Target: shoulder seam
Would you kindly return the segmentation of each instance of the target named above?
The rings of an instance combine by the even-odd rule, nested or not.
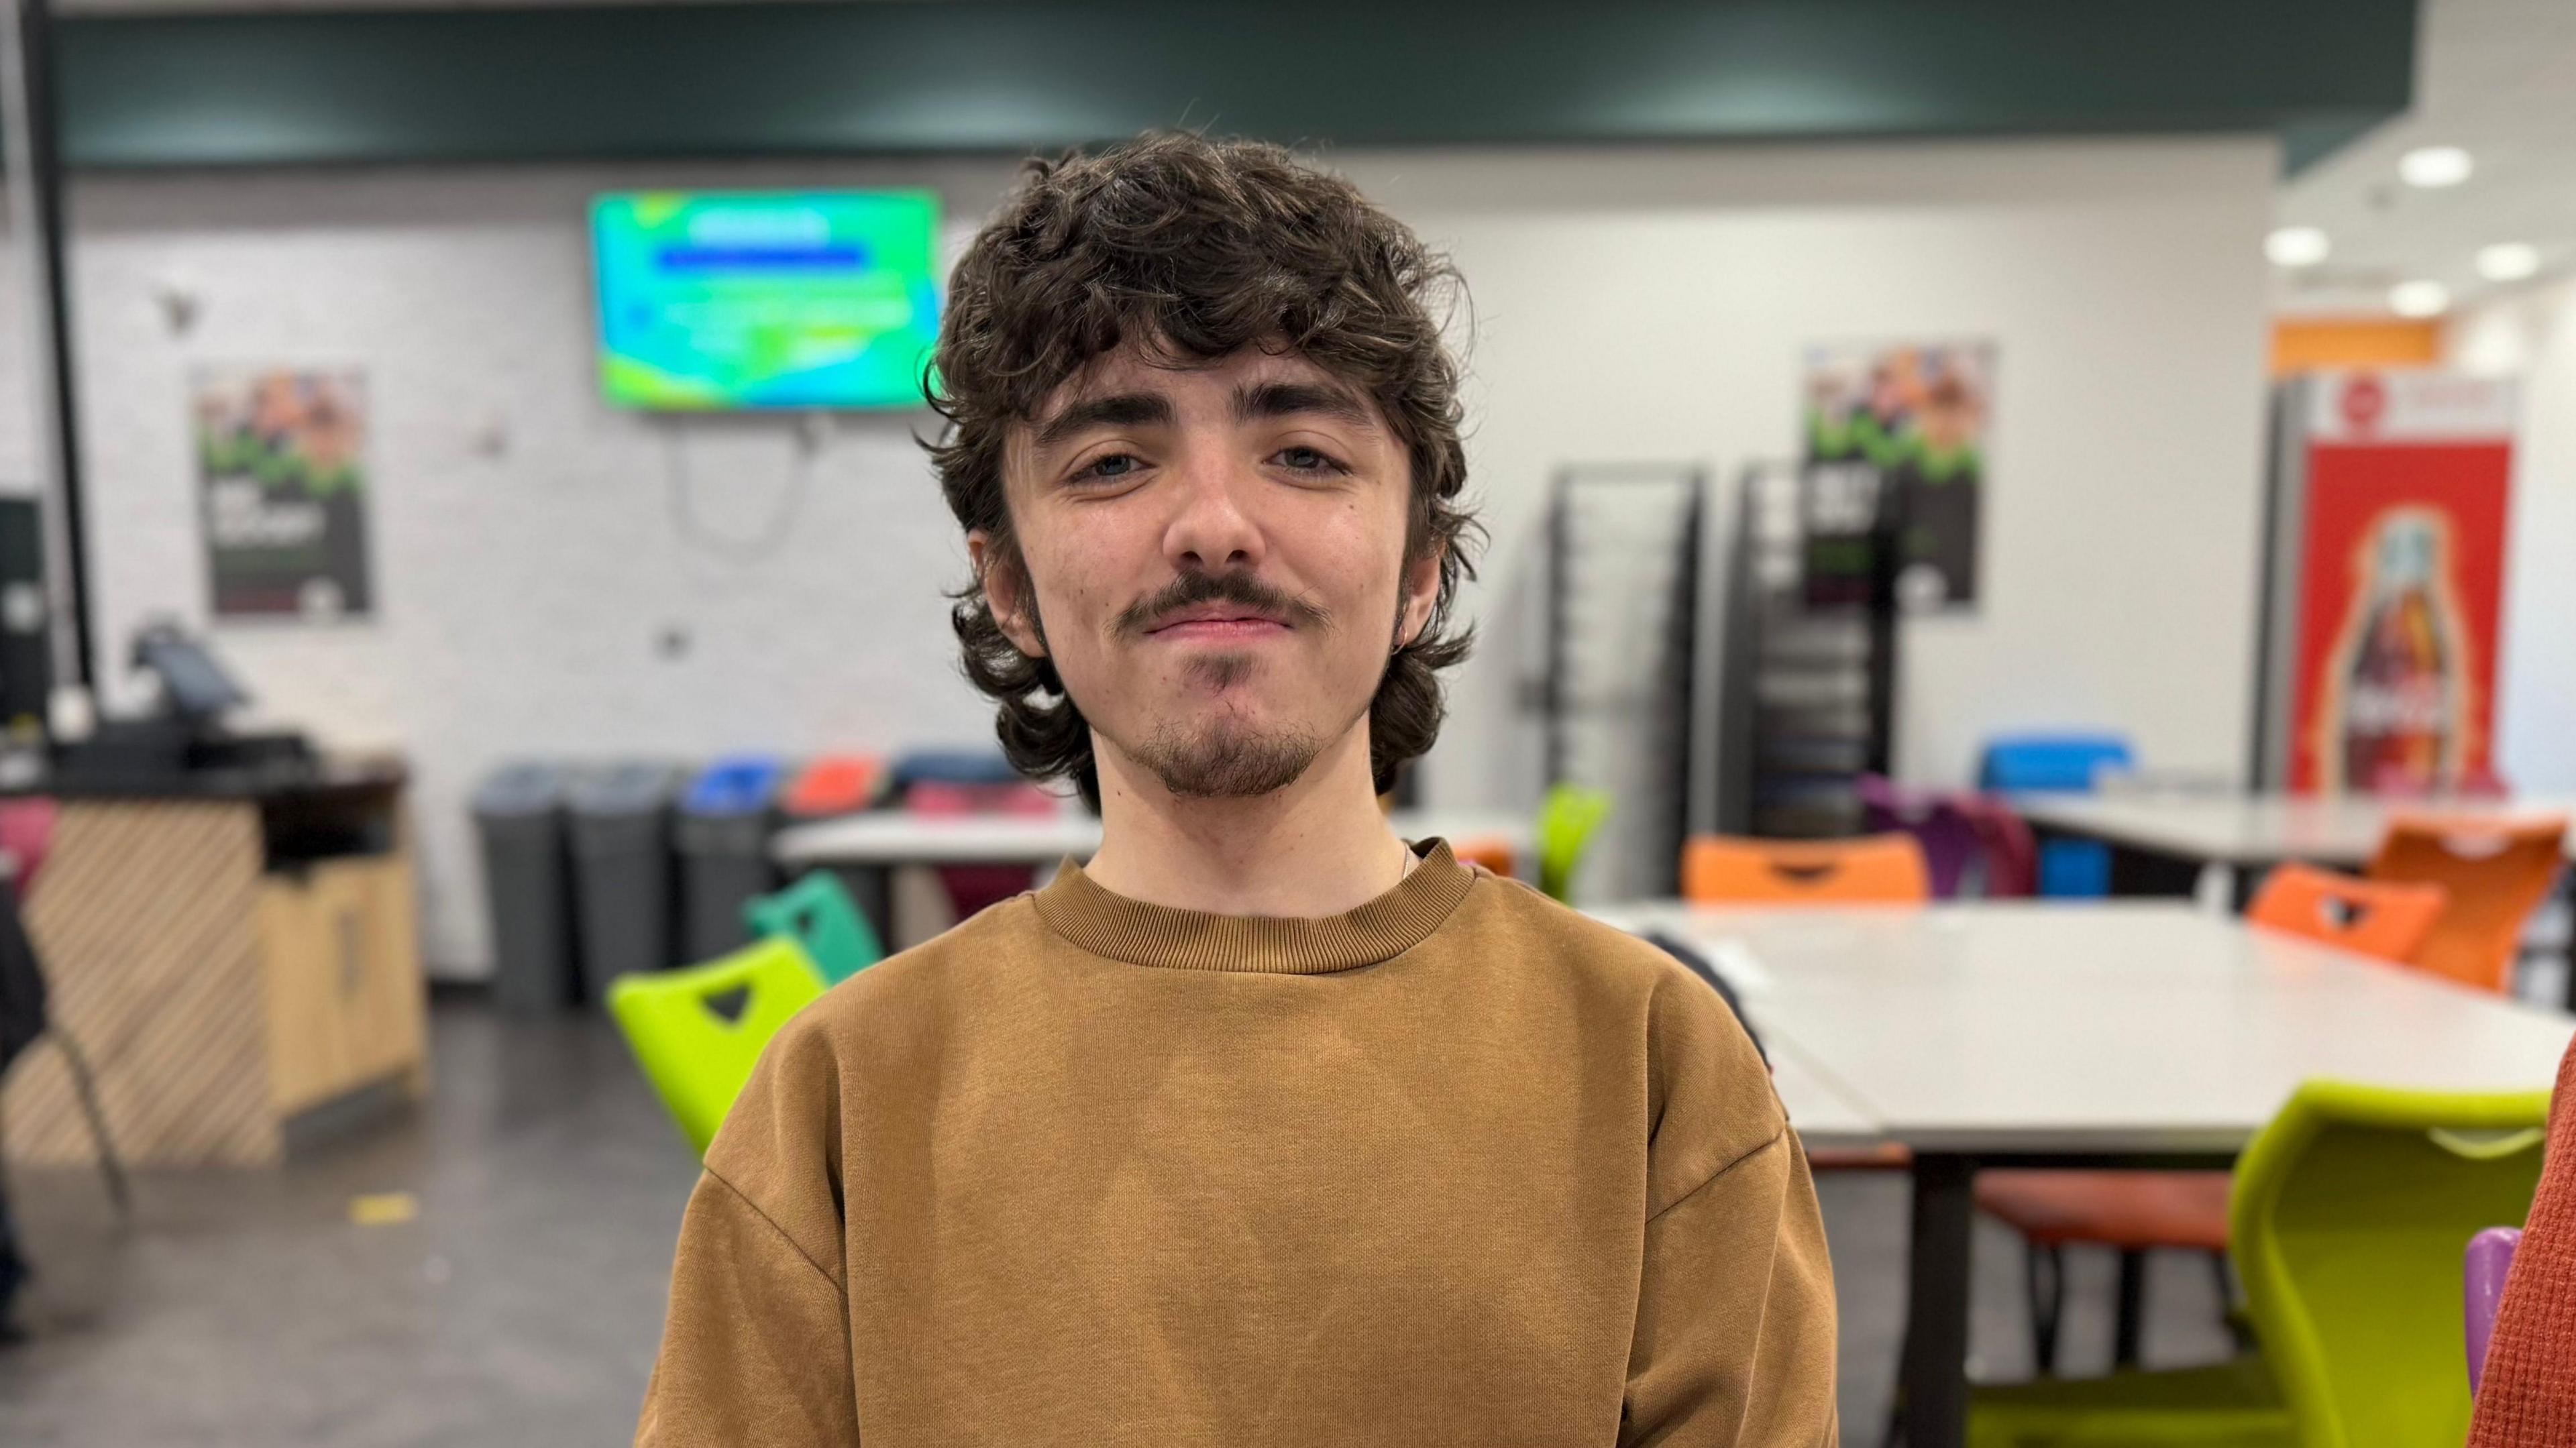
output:
[[[846,1300],[846,1288],[841,1279],[814,1259],[810,1253],[753,1199],[712,1167],[702,1167],[705,1177],[726,1190],[794,1251],[800,1259],[825,1279]]]
[[[1700,1183],[1649,1215],[1646,1221],[1649,1225],[1671,1211],[1687,1202],[1742,1164],[1782,1143],[1788,1135],[1790,1128],[1785,1122],[1772,1136],[1718,1167]]]

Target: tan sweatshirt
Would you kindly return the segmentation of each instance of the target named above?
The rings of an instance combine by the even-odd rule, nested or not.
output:
[[[1221,917],[1149,905],[1106,892],[1076,868],[836,987],[780,1032],[711,1148],[680,1232],[666,1332],[636,1438],[643,1445],[1224,1445],[1832,1445],[1835,1311],[1826,1247],[1804,1156],[1751,1044],[1715,992],[1656,949],[1453,858],[1437,841],[1399,887],[1345,915],[1315,920]]]

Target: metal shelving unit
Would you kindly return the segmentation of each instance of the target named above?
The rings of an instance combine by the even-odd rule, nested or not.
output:
[[[1718,732],[1717,821],[1725,832],[1774,837],[1817,837],[1859,833],[1863,826],[1856,776],[1888,772],[1892,744],[1897,635],[1894,578],[1896,523],[1884,489],[1853,490],[1849,476],[1824,479],[1790,464],[1756,464],[1743,477],[1728,576],[1727,640]]]
[[[1668,896],[1677,889],[1679,857],[1693,797],[1691,716],[1708,474],[1696,464],[1568,467],[1552,483],[1547,540],[1548,578],[1545,667],[1541,693],[1544,763],[1548,783],[1571,782],[1610,790],[1617,804],[1587,858],[1582,889],[1605,898]]]

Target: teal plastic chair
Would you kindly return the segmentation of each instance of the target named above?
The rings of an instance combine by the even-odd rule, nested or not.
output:
[[[1607,791],[1561,783],[1551,788],[1541,805],[1536,828],[1541,891],[1562,903],[1569,899],[1573,876],[1589,843],[1610,811],[1612,799]]]
[[[778,892],[747,901],[743,907],[746,924],[755,938],[782,936],[797,941],[828,984],[837,984],[884,957],[879,936],[836,876],[825,869],[812,871]]]
[[[767,938],[711,963],[671,971],[622,975],[611,984],[606,1001],[642,1070],[693,1149],[702,1157],[771,1038],[798,1010],[822,994],[826,986],[799,945],[787,938]]]
[[[1971,1395],[1970,1448],[2095,1448],[2188,1445],[2200,1448],[2457,1448],[2466,1435],[2471,1401],[2460,1363],[2460,1264],[2465,1246],[2482,1228],[2525,1219],[2539,1177],[2548,1093],[2432,1093],[2329,1081],[2305,1083],[2239,1159],[2231,1198],[2230,1231],[2259,1352],[2216,1367],[1982,1388]]]

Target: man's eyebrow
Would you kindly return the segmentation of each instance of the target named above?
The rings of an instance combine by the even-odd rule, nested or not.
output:
[[[1041,451],[1048,450],[1093,427],[1173,425],[1176,414],[1169,400],[1159,393],[1138,392],[1098,396],[1071,403],[1035,433],[1034,446]]]
[[[1234,398],[1235,417],[1240,422],[1307,414],[1325,416],[1374,432],[1379,425],[1373,412],[1358,396],[1339,386],[1308,382],[1271,382],[1238,386]]]

